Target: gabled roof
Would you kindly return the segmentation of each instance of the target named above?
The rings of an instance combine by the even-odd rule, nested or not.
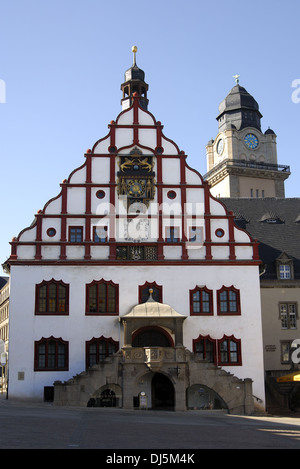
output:
[[[294,277],[300,279],[300,198],[253,198],[249,199],[245,198],[223,198],[222,201],[226,206],[230,210],[237,216],[242,213],[247,219],[246,229],[252,236],[260,242],[259,249],[259,254],[266,267],[266,271],[262,278],[276,278],[276,261],[283,252],[294,261]]]

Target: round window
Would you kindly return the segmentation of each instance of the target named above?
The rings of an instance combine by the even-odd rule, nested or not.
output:
[[[170,199],[175,199],[177,195],[175,191],[171,190],[169,192],[168,190],[167,197]]]
[[[220,228],[215,231],[216,236],[220,238],[224,236],[224,230]]]
[[[47,230],[47,234],[50,238],[51,237],[55,236],[56,233],[56,229],[54,228],[50,228]]]
[[[103,199],[105,196],[105,192],[102,190],[98,190],[96,193],[96,197],[100,199]]]

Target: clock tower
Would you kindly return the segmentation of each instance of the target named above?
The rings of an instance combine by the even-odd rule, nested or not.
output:
[[[277,161],[276,135],[270,128],[263,133],[261,129],[261,115],[257,101],[239,84],[239,75],[234,76],[236,83],[227,96],[219,105],[219,114],[217,118],[219,131],[215,139],[210,140],[206,146],[207,172],[204,178],[209,182],[212,194],[217,197],[276,197],[281,198],[285,196],[284,189],[284,182],[290,174],[289,166],[279,165]]]

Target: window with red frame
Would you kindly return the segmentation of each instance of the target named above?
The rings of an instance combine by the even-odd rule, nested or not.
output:
[[[200,335],[198,338],[193,340],[193,351],[200,360],[204,360],[209,362],[211,363],[215,363],[216,361],[216,340],[213,339],[209,336],[204,336]]]
[[[103,337],[98,338],[94,338],[87,342],[86,343],[86,367],[88,368],[102,361],[107,357],[117,352],[119,348],[119,343],[111,338],[107,338]]]
[[[217,291],[217,309],[219,315],[233,315],[237,314],[237,315],[241,314],[240,303],[240,292],[232,286],[230,287],[223,287]]]
[[[190,291],[190,315],[213,315],[213,306],[212,291],[204,287],[196,287],[195,289]]]
[[[68,314],[69,308],[69,286],[62,281],[57,281],[53,279],[49,281],[44,281],[37,285],[36,286],[36,301],[35,312],[38,316],[38,314],[56,314],[61,315]]]
[[[79,243],[83,242],[83,227],[81,226],[70,226],[69,229],[69,242],[72,243]]]
[[[148,283],[150,282],[145,282],[145,284],[141,286],[139,286],[139,303],[145,303],[149,298],[150,294],[150,290],[152,290],[152,296],[153,300],[162,303],[162,286],[157,284],[156,282]]]
[[[109,315],[118,314],[119,310],[118,301],[118,286],[111,281],[104,281],[103,279],[99,281],[94,281],[86,286],[86,314],[104,314]]]
[[[180,242],[180,232],[179,227],[173,226],[169,227],[166,227],[166,242],[169,243],[175,243]]]
[[[241,343],[240,339],[237,339],[233,336],[229,337],[225,336],[220,340],[218,340],[218,364],[223,365],[242,365],[241,356]]]
[[[34,371],[64,371],[68,370],[68,342],[62,340],[61,338],[57,339],[53,337],[48,338],[43,338],[39,341],[35,342]]]

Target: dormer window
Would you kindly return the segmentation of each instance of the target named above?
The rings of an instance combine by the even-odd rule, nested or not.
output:
[[[293,260],[285,253],[283,253],[276,259],[277,277],[280,280],[286,280],[293,279],[294,277],[294,273]]]
[[[284,265],[279,265],[279,275],[280,279],[290,279],[291,277],[291,267],[292,266],[283,264]]]

